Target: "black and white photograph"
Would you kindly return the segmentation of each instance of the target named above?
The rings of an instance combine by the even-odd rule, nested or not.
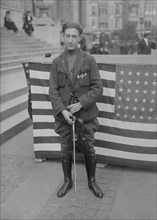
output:
[[[0,94],[1,100],[0,123],[0,162],[0,220],[6,220],[145,220],[157,220],[157,90],[157,0],[0,0]]]

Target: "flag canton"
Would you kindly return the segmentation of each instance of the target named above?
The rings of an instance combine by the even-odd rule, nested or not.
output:
[[[144,123],[156,123],[157,119],[156,104],[156,91],[157,77],[156,66],[150,65],[117,65],[116,70],[116,78],[115,109],[115,119],[123,121],[137,122]]]

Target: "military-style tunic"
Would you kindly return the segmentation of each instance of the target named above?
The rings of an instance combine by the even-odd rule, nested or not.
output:
[[[71,79],[71,74],[69,71],[67,59],[67,55],[66,51],[54,59],[51,68],[50,78],[49,85],[49,92],[50,98],[54,112],[55,122],[55,131],[60,135],[61,145],[61,152],[64,154],[70,153],[69,142],[71,139],[71,129],[69,124],[65,120],[61,112],[69,105],[69,101],[72,93],[74,94],[82,105],[83,106],[79,112],[79,116],[84,122],[84,135],[88,142],[89,148],[89,152],[95,153],[93,146],[94,142],[94,132],[98,129],[98,125],[97,117],[99,112],[97,107],[96,102],[101,96],[103,92],[102,82],[100,76],[98,68],[94,57],[79,49],[78,50],[72,71],[73,74]]]

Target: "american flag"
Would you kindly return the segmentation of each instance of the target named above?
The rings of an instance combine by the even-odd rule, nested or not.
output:
[[[103,95],[97,104],[100,112],[98,118],[100,125],[98,132],[95,135],[95,146],[98,162],[119,165],[139,167],[156,168],[157,161],[156,152],[157,148],[156,129],[156,86],[156,65],[122,65],[98,63],[98,65],[103,84]],[[24,64],[24,68],[30,89],[31,102],[32,106],[33,122],[34,152],[36,158],[58,158],[60,150],[59,138],[54,129],[54,122],[53,111],[48,94],[49,86],[50,64],[46,63],[35,63],[31,62]]]
[[[132,66],[126,65],[127,66],[122,65],[124,66],[117,66],[116,71],[116,85],[115,108],[115,119],[123,121],[127,121],[143,123],[154,123],[157,121],[156,112],[156,92],[157,74],[155,66],[131,65]]]

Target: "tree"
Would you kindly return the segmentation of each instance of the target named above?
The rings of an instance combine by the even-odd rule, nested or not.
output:
[[[120,32],[119,38],[120,40],[125,42],[128,41],[136,41],[138,37],[136,30],[137,24],[136,22],[128,21],[125,25],[124,27]]]

